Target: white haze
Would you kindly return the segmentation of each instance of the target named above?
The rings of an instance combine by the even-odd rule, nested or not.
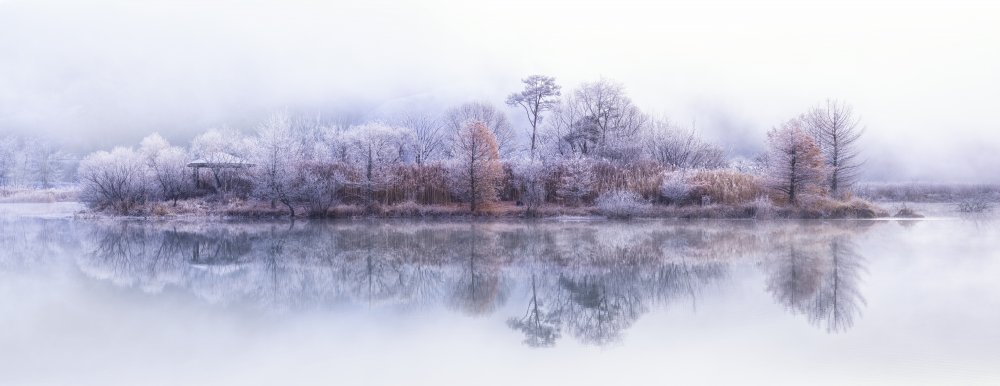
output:
[[[454,103],[481,99],[500,105],[522,77],[536,72],[555,76],[567,91],[584,81],[606,77],[623,82],[640,107],[687,125],[693,122],[701,133],[740,154],[749,155],[762,148],[766,130],[829,97],[850,101],[868,126],[864,144],[869,180],[997,181],[1000,162],[1000,125],[994,115],[1000,104],[1000,5],[967,1],[846,2],[596,1],[371,1],[317,2],[295,1],[64,2],[0,0],[0,133],[46,135],[77,152],[134,143],[153,130],[180,144],[198,132],[217,125],[246,128],[266,114],[279,109],[329,116],[378,117],[409,109],[439,110]],[[507,110],[516,123],[524,123],[518,110]]]

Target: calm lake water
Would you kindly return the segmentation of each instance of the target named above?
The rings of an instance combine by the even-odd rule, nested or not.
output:
[[[469,222],[377,221],[236,223],[154,222],[75,219],[36,207],[0,208],[0,385],[266,385],[289,384],[344,385],[623,384],[1000,384],[1000,226],[991,218],[940,218],[918,221],[532,221]]]

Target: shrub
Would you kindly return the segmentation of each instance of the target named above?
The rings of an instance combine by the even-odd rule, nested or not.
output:
[[[298,198],[307,205],[309,217],[323,217],[327,215],[330,208],[339,203],[338,190],[344,185],[345,177],[336,164],[312,162],[301,164],[298,178],[296,183],[299,187],[297,192]]]
[[[521,192],[520,199],[529,215],[533,215],[536,209],[544,203],[546,194],[545,189],[545,179],[547,172],[541,161],[525,159],[514,162],[511,169],[513,178],[519,187]]]
[[[660,196],[669,203],[679,205],[689,200],[692,192],[694,191],[694,186],[688,181],[688,177],[686,173],[678,171],[664,173],[663,179],[660,185]]]
[[[594,175],[592,167],[586,158],[573,158],[562,161],[561,170],[561,174],[559,186],[557,193],[567,204],[576,205],[580,203],[585,196],[589,195],[592,191],[594,183]]]
[[[104,209],[108,208],[120,214],[130,214],[144,204],[149,193],[146,165],[142,156],[133,149],[119,147],[110,152],[104,151],[95,152],[89,155],[80,162],[79,175],[81,183],[81,200],[93,208]]]
[[[960,212],[965,213],[979,213],[986,212],[992,210],[992,204],[986,200],[975,198],[967,199],[957,203],[957,207]]]
[[[602,194],[597,200],[597,205],[600,213],[610,218],[627,219],[642,214],[647,211],[649,205],[636,193],[625,190],[615,190]]]

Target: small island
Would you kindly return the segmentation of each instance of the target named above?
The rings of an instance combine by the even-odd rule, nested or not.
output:
[[[853,195],[862,164],[857,145],[865,128],[846,102],[829,100],[770,129],[765,140],[767,151],[752,158],[730,156],[726,150],[699,137],[694,127],[686,128],[642,112],[631,100],[622,84],[606,79],[585,83],[565,96],[553,76],[533,75],[523,79],[523,88],[509,95],[505,105],[524,114],[529,127],[515,128],[503,110],[483,101],[462,104],[445,111],[441,117],[423,112],[349,125],[336,125],[283,113],[272,114],[248,135],[236,129],[211,129],[194,138],[189,147],[174,146],[157,134],[149,135],[136,146],[96,152],[81,159],[78,174],[80,198],[96,214],[134,216],[308,217],[313,218],[372,216],[379,217],[472,216],[520,217],[569,216],[708,218],[872,218],[889,216],[889,212]]]

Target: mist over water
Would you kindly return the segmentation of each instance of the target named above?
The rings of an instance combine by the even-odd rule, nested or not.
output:
[[[996,5],[980,2],[764,2],[747,4],[723,1],[619,2],[612,6],[594,2],[464,2],[440,0],[425,2],[394,1],[313,3],[296,1],[131,3],[123,2],[0,1],[0,131],[44,135],[78,153],[132,144],[154,131],[181,145],[206,128],[225,126],[248,129],[275,110],[351,121],[383,118],[414,109],[436,113],[461,102],[485,100],[501,107],[505,95],[519,88],[518,79],[536,73],[555,76],[566,90],[603,77],[623,82],[641,109],[698,128],[698,132],[745,157],[764,149],[765,131],[831,97],[851,102],[868,128],[863,142],[867,180],[977,182],[996,181],[1000,143],[993,114],[1000,89],[1000,51],[994,49],[1000,15]],[[527,127],[521,112],[510,108],[508,113],[520,129]]]
[[[890,383],[939,383],[988,384],[1000,377],[993,365],[1000,357],[1000,338],[992,327],[1000,320],[997,283],[1000,233],[992,217],[914,221],[766,221],[498,222],[383,221],[214,223],[158,222],[40,218],[25,209],[0,216],[0,368],[0,383],[149,384],[326,384],[333,380],[349,384],[456,383],[476,374],[494,373],[477,384],[508,384],[524,377],[549,382],[592,384],[607,382],[653,383],[674,378],[706,382],[843,383],[877,379]],[[653,371],[670,362],[670,374]]]

